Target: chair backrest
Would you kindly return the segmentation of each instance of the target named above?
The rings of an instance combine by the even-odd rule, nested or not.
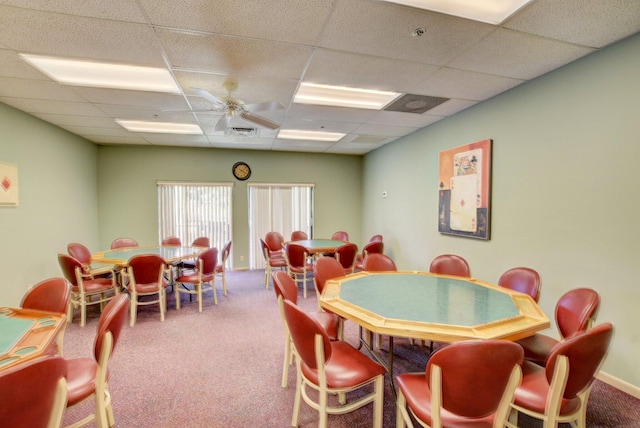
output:
[[[591,327],[597,315],[600,304],[600,296],[595,290],[588,288],[577,288],[565,293],[559,300],[555,309],[555,315],[557,327],[562,338],[566,338],[571,336],[577,332],[586,330]]]
[[[442,408],[465,418],[481,418],[496,413],[505,398],[508,400],[504,410],[506,419],[506,413],[516,387],[521,379],[520,366],[523,362],[524,354],[523,349],[517,343],[505,340],[474,340],[454,343],[435,352],[429,359],[426,369],[426,374],[431,390],[432,396],[441,392],[441,398]],[[437,365],[441,374],[440,391],[437,390],[438,386],[433,384],[434,378],[432,373]],[[515,368],[517,378],[511,386],[510,397],[504,396]]]
[[[66,314],[69,304],[69,300],[71,292],[71,285],[66,279],[57,277],[43,280],[29,289],[23,297],[21,307],[27,309],[31,309]]]
[[[364,259],[363,268],[364,271],[374,272],[387,271],[398,271],[394,261],[388,256],[384,254],[376,253],[368,254],[366,258]]]
[[[58,260],[63,274],[66,279],[74,286],[78,286],[78,280],[76,274],[76,267],[81,271],[83,270],[83,266],[81,262],[76,259],[75,258],[65,254],[59,253],[58,256]]]
[[[293,267],[305,267],[307,263],[307,259],[308,255],[306,248],[300,245],[290,243],[286,245],[285,252],[289,265]]]
[[[62,356],[44,356],[18,365],[0,372],[0,389],[2,397],[0,401],[0,423],[6,427],[60,427],[67,402],[67,391],[65,377],[67,373],[67,362]]]
[[[334,240],[349,241],[349,236],[347,232],[343,231],[337,231],[332,234],[331,239]]]
[[[541,284],[541,279],[539,273],[533,269],[525,267],[517,267],[508,270],[501,275],[498,281],[498,285],[516,291],[526,294],[532,297],[536,303],[538,302],[540,294]]]
[[[198,237],[192,242],[192,246],[201,247],[210,247],[210,240],[208,237],[202,236],[203,237]]]
[[[112,345],[109,356],[110,357],[115,349],[123,326],[126,322],[129,305],[129,294],[121,293],[111,298],[101,313],[94,343],[94,354],[96,361],[100,362],[103,350],[103,342],[107,333],[110,332],[112,337]]]
[[[430,265],[430,272],[437,274],[465,277],[470,277],[471,275],[469,266],[466,260],[458,255],[448,254],[443,254],[434,258]]]
[[[349,269],[353,270],[354,265],[358,254],[358,246],[354,243],[346,243],[336,248],[335,252],[335,256],[344,269]]]
[[[142,254],[131,257],[128,262],[128,272],[136,284],[149,284],[156,283],[160,284],[162,281],[164,271],[166,268],[166,261],[158,255],[154,254]]]
[[[314,280],[318,293],[322,293],[327,280],[345,276],[344,268],[342,266],[334,257],[322,256],[316,259]]]
[[[67,247],[68,254],[76,259],[81,263],[86,266],[90,265],[91,261],[91,252],[87,247],[82,244],[78,243],[70,243]]]
[[[284,239],[282,235],[278,232],[273,231],[267,233],[265,237],[265,242],[270,251],[274,252],[281,251],[284,243]]]
[[[130,247],[136,247],[139,245],[137,241],[133,239],[129,238],[118,238],[113,241],[111,245],[111,249],[114,249]]]
[[[230,239],[224,246],[221,255],[221,264],[224,266],[230,254],[231,249],[232,245],[232,241]]]
[[[364,258],[368,254],[382,254],[384,251],[384,243],[381,241],[374,241],[367,243],[363,248],[362,255]]]
[[[559,356],[565,355],[568,360],[568,375],[563,395],[564,399],[573,399],[593,382],[595,376],[606,356],[613,333],[613,325],[609,323],[604,323],[588,330],[579,332],[573,336],[563,340],[556,344],[549,355],[545,369],[548,382],[552,383],[555,369]]]
[[[322,337],[324,353],[324,362],[330,360],[332,350],[329,337],[327,333],[318,321],[290,301],[284,300],[284,308],[285,316],[290,334],[298,355],[307,366],[312,369],[318,369],[315,350],[315,338],[317,334]]]
[[[272,275],[276,297],[280,297],[281,296],[284,300],[288,300],[297,305],[298,293],[298,288],[294,280],[286,272],[282,271],[275,271]]]
[[[291,233],[291,241],[301,240],[305,240],[309,238],[308,237],[307,233],[303,231],[298,230]]]
[[[381,242],[383,241],[383,237],[381,234],[377,234],[375,235],[374,235],[370,238],[369,243],[376,242]]]
[[[161,244],[163,245],[174,246],[181,246],[182,244],[180,238],[173,236],[172,237],[168,237],[163,239]]]
[[[202,260],[202,267],[201,273],[204,275],[212,274],[215,270],[217,265],[218,255],[218,251],[216,247],[212,247],[202,252],[198,255],[198,261]],[[197,263],[200,265],[200,262]]]
[[[265,260],[268,260],[269,256],[269,249],[266,243],[263,239],[259,238],[259,240],[261,248],[262,255],[264,256]]]

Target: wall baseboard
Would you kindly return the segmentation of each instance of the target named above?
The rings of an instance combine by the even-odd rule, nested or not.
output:
[[[607,373],[600,371],[596,376],[597,379],[630,395],[636,398],[640,399],[640,387],[631,384],[625,381],[611,375]]]

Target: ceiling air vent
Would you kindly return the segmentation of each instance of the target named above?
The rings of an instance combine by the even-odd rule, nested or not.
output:
[[[384,111],[391,111],[411,113],[421,114],[449,100],[448,98],[435,97],[412,94],[406,94],[399,98],[384,109]]]
[[[228,136],[254,137],[258,135],[258,128],[242,127],[227,127],[225,131],[225,135]]]

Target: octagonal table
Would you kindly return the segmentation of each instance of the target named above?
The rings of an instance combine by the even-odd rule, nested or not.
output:
[[[459,341],[477,339],[498,339],[517,340],[531,335],[550,326],[550,321],[530,296],[479,280],[420,272],[362,272],[327,281],[320,299],[320,306],[358,324],[368,331],[383,335],[450,343]],[[392,374],[393,343],[390,339],[388,370]]]

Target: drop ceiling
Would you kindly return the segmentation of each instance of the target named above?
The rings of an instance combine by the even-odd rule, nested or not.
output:
[[[127,0],[91,1],[0,0],[0,101],[101,145],[152,145],[334,153],[361,155],[596,51],[640,31],[640,0],[535,0],[498,26],[375,0],[185,0],[181,1]],[[181,94],[172,94],[60,85],[19,58],[19,53],[44,55],[167,68],[181,87]],[[286,108],[260,114],[287,129],[346,133],[340,141],[330,142],[277,139],[278,130],[259,128],[257,134],[213,131],[222,113],[171,112],[166,110],[209,110],[212,104],[192,91],[191,87],[204,88],[219,98],[226,95],[221,87],[230,77],[239,83],[234,96],[250,104],[276,100]],[[293,98],[301,82],[346,86],[400,92],[417,106],[424,99],[443,101],[428,109],[385,111],[332,107],[293,103]],[[181,135],[129,132],[116,123],[115,119],[189,123],[201,127],[203,135]],[[230,127],[243,128],[256,126],[235,117]]]

